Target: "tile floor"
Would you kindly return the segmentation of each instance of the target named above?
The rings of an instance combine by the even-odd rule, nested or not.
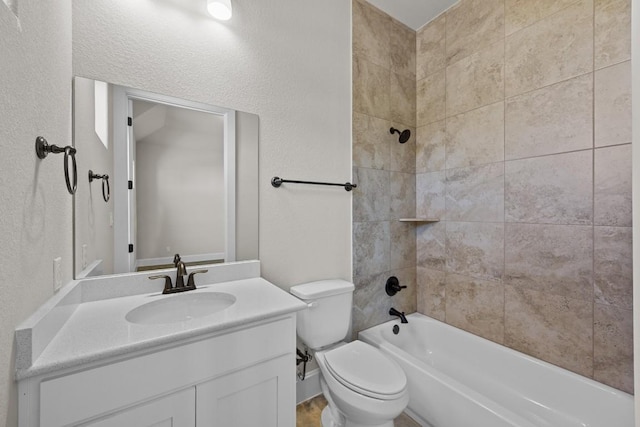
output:
[[[298,405],[296,413],[297,427],[321,427],[321,423],[320,419],[322,410],[327,404],[326,399],[321,395],[316,397]],[[394,427],[420,427],[420,425],[404,413],[394,420]]]

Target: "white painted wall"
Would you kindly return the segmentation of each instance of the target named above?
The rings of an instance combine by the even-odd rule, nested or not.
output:
[[[71,82],[74,74],[256,113],[260,116],[260,254],[264,276],[284,287],[305,281],[330,277],[351,278],[351,195],[340,189],[291,186],[273,189],[268,182],[274,174],[290,178],[344,181],[350,179],[351,165],[351,79],[350,2],[335,0],[320,2],[235,0],[233,19],[225,25],[185,9],[187,2],[172,0],[76,0],[73,5],[74,54],[73,71],[71,61],[71,2],[67,0],[12,0],[18,19],[4,1],[0,3],[0,200],[0,325],[0,425],[17,426],[17,398],[13,375],[13,329],[52,294],[52,258],[62,256],[64,284],[72,277],[72,201],[65,188],[60,155],[41,161],[35,157],[33,145],[36,136],[43,135],[52,143],[63,145],[71,143]]]
[[[286,178],[328,181],[349,181],[351,176],[351,78],[350,1],[303,2],[296,0],[277,0],[265,2],[234,0],[234,17],[226,23],[217,22],[204,14],[205,2],[188,3],[176,0],[106,0],[78,1],[73,3],[73,65],[75,74],[169,95],[255,113],[260,116],[260,257],[263,268],[263,276],[284,288],[306,281],[332,277],[351,279],[351,194],[339,188],[284,185],[278,189],[271,187],[270,178],[276,175]]]
[[[223,131],[222,118],[207,113],[191,112],[212,123],[210,132],[197,132],[166,126],[143,139],[136,141],[136,167],[137,251],[137,259],[172,257],[176,252],[182,255],[192,255],[212,253],[225,253],[225,207]]]
[[[0,2],[0,153],[0,282],[0,404],[0,425],[11,427],[17,426],[17,395],[14,379],[14,329],[53,293],[53,257],[62,257],[64,284],[72,277],[72,198],[67,192],[64,180],[62,155],[52,155],[41,161],[35,156],[34,143],[36,136],[42,135],[51,143],[64,146],[71,143],[71,2],[67,0],[21,0],[11,2],[18,15],[14,15],[4,2]]]
[[[75,218],[75,245],[80,249],[74,253],[75,259],[75,275],[86,269],[83,265],[82,246],[86,244],[86,255],[85,260],[88,265],[96,260],[102,260],[101,269],[106,272],[113,271],[113,228],[110,220],[113,214],[113,197],[105,203],[102,192],[102,180],[88,181],[88,170],[100,175],[109,174],[109,185],[113,191],[113,146],[112,135],[109,134],[109,148],[106,147],[96,133],[95,126],[95,107],[94,80],[78,78],[74,82],[73,98],[75,119],[74,124],[74,145],[78,151],[77,159],[79,180],[75,198],[74,214]]]
[[[633,196],[633,275],[634,290],[633,294],[634,320],[634,360],[635,418],[635,427],[640,427],[640,256],[640,205],[640,77],[640,0],[632,0],[632,33],[631,37],[632,47],[632,143],[633,170],[632,168]]]
[[[259,119],[257,115],[244,112],[236,112],[236,251],[236,260],[252,260],[259,259],[259,192],[257,183],[259,182]]]

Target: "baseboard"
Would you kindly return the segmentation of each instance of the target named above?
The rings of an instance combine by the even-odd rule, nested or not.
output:
[[[416,413],[414,411],[407,407],[404,412],[417,423],[422,427],[434,427],[429,423],[423,419]]]
[[[320,379],[320,369],[314,369],[314,370],[307,372],[304,382],[298,379],[296,386],[296,404],[299,404],[321,394]]]

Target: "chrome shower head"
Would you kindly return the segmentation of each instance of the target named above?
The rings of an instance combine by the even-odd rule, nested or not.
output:
[[[398,133],[399,135],[399,143],[404,144],[402,143],[406,143],[409,140],[411,135],[411,131],[408,129],[401,131],[392,127],[390,128],[390,132],[391,134]]]

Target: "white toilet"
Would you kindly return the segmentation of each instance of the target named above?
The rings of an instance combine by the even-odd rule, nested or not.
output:
[[[343,280],[325,280],[295,286],[290,289],[291,293],[308,304],[308,308],[298,313],[297,320],[297,334],[307,346],[313,350],[315,358],[321,370],[321,384],[323,393],[329,404],[322,412],[322,427],[393,427],[393,421],[407,406],[409,398],[406,376],[401,367],[375,347],[360,341],[346,343],[342,341],[349,331],[354,284]]]

